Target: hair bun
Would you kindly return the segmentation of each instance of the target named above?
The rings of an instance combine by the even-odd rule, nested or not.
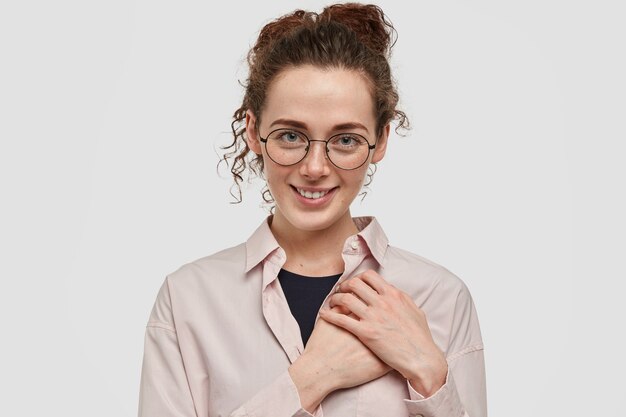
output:
[[[313,22],[318,14],[302,10],[295,10],[294,12],[282,16],[270,22],[264,26],[260,32],[256,43],[250,51],[251,55],[265,48],[277,39],[281,38],[288,34],[297,28],[302,26],[306,21]],[[249,59],[252,57],[250,54]]]
[[[380,7],[372,4],[348,3],[327,6],[319,15],[319,20],[324,21],[333,21],[341,23],[348,27],[355,32],[359,40],[369,48],[378,53],[389,56],[397,38],[397,32]]]
[[[252,64],[255,54],[269,46],[275,41],[285,36],[300,27],[323,22],[335,22],[343,24],[355,33],[359,41],[372,50],[387,57],[391,56],[391,49],[397,39],[397,32],[380,7],[372,4],[346,3],[342,4],[335,4],[325,7],[320,14],[299,9],[274,20],[264,26],[260,32],[256,43],[248,55],[249,64]]]

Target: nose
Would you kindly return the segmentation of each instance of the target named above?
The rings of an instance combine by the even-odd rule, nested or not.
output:
[[[306,156],[300,166],[300,174],[310,179],[317,179],[321,177],[329,175],[330,171],[330,167],[326,152],[326,143],[323,141],[310,141],[309,146],[309,150]]]

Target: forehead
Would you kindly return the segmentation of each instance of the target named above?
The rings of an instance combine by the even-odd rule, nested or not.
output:
[[[358,122],[373,130],[375,122],[374,104],[369,84],[364,76],[356,71],[343,69],[324,69],[312,66],[301,66],[284,70],[275,77],[268,89],[262,116],[265,124],[277,119],[286,119],[297,120],[307,125],[313,130],[327,130],[332,126],[344,123]]]

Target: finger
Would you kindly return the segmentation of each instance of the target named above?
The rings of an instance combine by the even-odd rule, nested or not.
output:
[[[320,313],[320,317],[326,321],[330,323],[338,326],[348,331],[358,337],[358,335],[360,332],[360,324],[359,320],[337,312],[332,310],[321,310]]]
[[[353,313],[360,318],[365,317],[367,314],[368,306],[364,302],[354,295],[350,293],[336,293],[331,296],[329,300],[329,305],[331,308],[337,306],[341,306],[349,309]]]
[[[336,305],[332,307],[331,306],[331,310],[335,311],[341,314],[350,315],[351,313],[351,312],[347,307],[340,305]]]
[[[358,276],[349,279],[345,281],[340,285],[341,291],[347,293],[352,292],[362,300],[367,305],[374,305],[378,301],[379,293],[375,291],[372,287],[365,282]]]
[[[391,284],[384,280],[379,274],[372,270],[367,270],[359,275],[360,279],[374,289],[377,293],[381,295],[385,294],[386,290]]]
[[[359,320],[359,318],[347,308],[343,306],[335,306],[331,308],[331,310],[348,316],[357,320]]]

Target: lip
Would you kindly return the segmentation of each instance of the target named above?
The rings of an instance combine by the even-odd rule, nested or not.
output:
[[[292,190],[295,195],[296,199],[303,205],[307,207],[318,207],[326,204],[333,198],[335,193],[339,187],[326,188],[316,187],[299,187],[291,186]],[[301,195],[298,191],[298,189],[311,192],[318,192],[329,191],[324,196],[317,199],[309,199]]]
[[[325,188],[319,187],[310,187],[306,186],[302,187],[298,186],[293,186],[292,184],[292,187],[302,190],[312,192],[323,192],[331,190],[334,188],[338,188],[336,187]]]

